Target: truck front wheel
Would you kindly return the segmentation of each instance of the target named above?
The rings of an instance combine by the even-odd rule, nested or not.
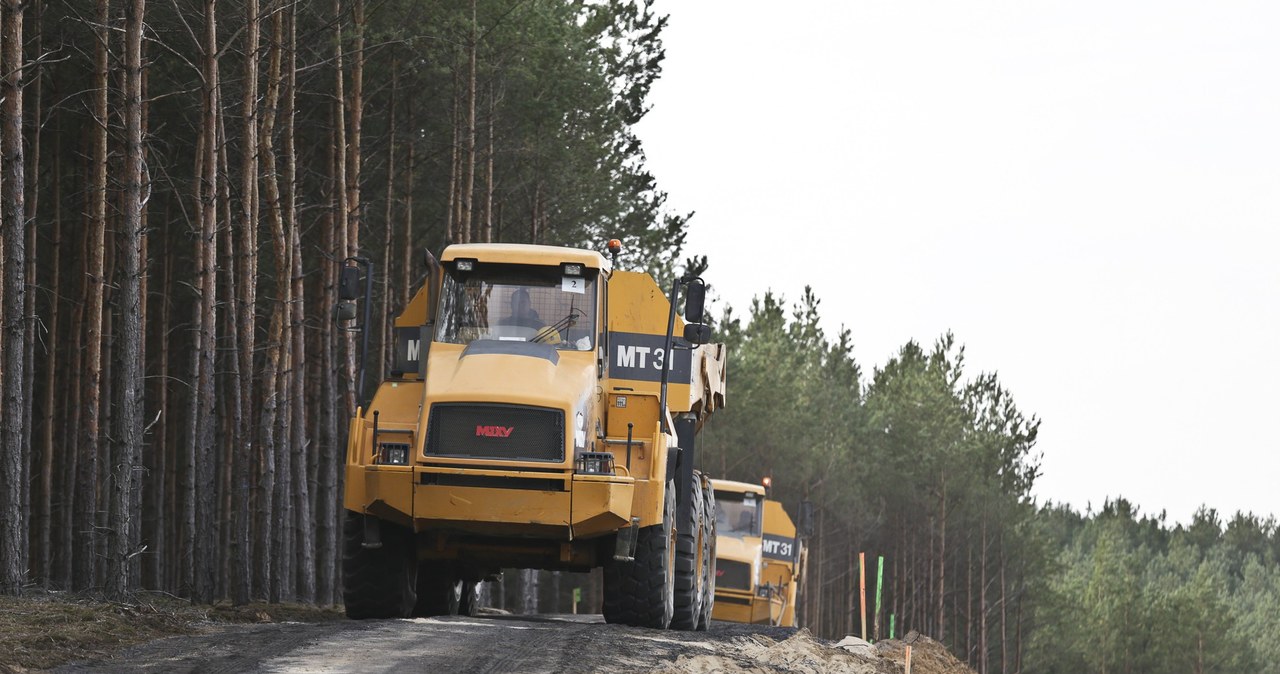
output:
[[[688,521],[679,522],[675,560],[675,571],[674,614],[671,624],[672,629],[695,630],[702,612],[707,561],[705,554],[705,505],[700,473],[695,473],[692,483],[691,507]]]
[[[346,615],[353,619],[388,618],[402,618],[410,616],[417,598],[415,591],[417,567],[413,536],[409,530],[384,521],[380,522],[382,546],[378,548],[364,548],[364,515],[346,510],[344,519],[343,594]]]
[[[675,483],[668,481],[666,488],[662,523],[642,528],[637,532],[637,542],[634,560],[629,562],[612,560],[604,565],[604,593],[603,612],[606,622],[666,630],[670,625],[674,611],[676,531],[674,524],[675,514]]]
[[[704,520],[704,537],[703,548],[706,561],[704,568],[705,573],[703,585],[703,601],[696,629],[702,631],[708,630],[714,605],[717,522],[717,516],[714,490],[708,478],[703,485]]]

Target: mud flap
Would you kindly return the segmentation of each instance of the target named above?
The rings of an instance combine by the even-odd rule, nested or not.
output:
[[[640,517],[631,517],[631,527],[621,529],[617,532],[613,560],[623,562],[633,562],[637,543],[637,535],[639,528]]]
[[[380,520],[376,517],[367,514],[362,516],[363,522],[363,540],[361,546],[365,549],[378,549],[382,548],[381,531]]]

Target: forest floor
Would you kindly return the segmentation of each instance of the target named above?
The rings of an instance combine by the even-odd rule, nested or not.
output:
[[[198,607],[187,601],[164,594],[139,593],[129,602],[106,601],[102,597],[86,594],[32,592],[21,598],[0,596],[0,673],[49,669],[68,662],[106,658],[125,648],[167,637],[206,633],[237,624],[291,622],[319,623],[346,619],[341,610],[294,604],[252,604],[236,607],[226,603]]]
[[[851,637],[834,643],[814,637],[806,630],[715,622],[709,632],[665,632],[604,624],[599,615],[517,616],[488,610],[480,617],[421,618],[408,620],[348,621],[339,611],[294,605],[266,605],[197,607],[165,595],[141,595],[131,604],[57,594],[17,599],[0,597],[0,673],[53,669],[70,672],[316,672],[357,672],[420,669],[484,672],[652,672],[664,674],[768,674],[799,673],[896,674],[904,671],[905,646],[912,644],[912,674],[972,674],[938,643],[916,634],[871,645]]]

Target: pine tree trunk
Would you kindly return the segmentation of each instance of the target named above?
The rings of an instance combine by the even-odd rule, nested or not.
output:
[[[139,544],[134,538],[136,513],[134,509],[137,469],[141,458],[144,391],[142,340],[143,320],[141,283],[144,272],[142,262],[143,228],[142,220],[144,171],[142,152],[142,85],[141,37],[145,14],[145,0],[131,0],[126,6],[124,96],[124,189],[121,198],[121,227],[119,244],[123,254],[122,278],[119,291],[121,314],[118,326],[120,366],[116,379],[121,389],[122,397],[118,422],[119,445],[116,457],[110,545],[107,590],[110,596],[123,600],[130,592],[135,550]]]
[[[1004,547],[1004,537],[1002,532],[998,538],[1000,547],[999,560],[1000,606],[1000,668],[1001,674],[1006,674],[1008,670],[1007,609],[1006,558]]]
[[[413,217],[416,134],[410,134],[407,150],[407,156],[405,170],[405,198],[403,213],[404,222],[401,241],[402,257],[400,284],[400,307],[407,306],[412,296],[413,268]],[[416,129],[414,107],[411,103],[408,107],[408,129]]]
[[[940,515],[939,520],[939,540],[937,566],[938,579],[937,583],[936,614],[937,629],[935,638],[940,642],[946,644],[946,626],[944,606],[944,601],[946,589],[946,535],[948,511],[947,506],[947,490],[946,475],[943,471],[940,482],[941,484],[939,506]]]
[[[473,218],[473,203],[475,187],[476,147],[476,108],[477,86],[476,77],[478,38],[476,15],[476,0],[471,0],[471,22],[468,40],[468,57],[467,106],[464,136],[465,147],[464,180],[461,191],[461,204],[460,227],[465,233],[462,240],[467,243],[473,240],[471,233],[474,229]]]
[[[457,214],[459,207],[458,195],[459,169],[459,143],[458,76],[456,64],[452,71],[453,77],[453,85],[451,99],[451,120],[452,140],[450,148],[450,159],[449,180],[447,194],[446,219],[446,245],[453,243],[463,243],[458,225],[459,218]]]
[[[251,538],[253,515],[251,484],[254,471],[256,428],[254,421],[254,356],[256,319],[258,189],[258,124],[257,111],[260,26],[258,0],[246,0],[243,85],[241,105],[242,127],[241,185],[240,192],[238,278],[236,285],[239,292],[235,324],[238,353],[237,384],[239,388],[233,464],[233,501],[232,514],[234,522],[231,545],[232,600],[237,605],[248,603],[251,599],[253,574]]]
[[[496,120],[495,99],[491,89],[489,95],[489,104],[487,132],[486,174],[485,187],[485,204],[483,220],[483,228],[482,241],[488,243],[493,241],[493,216],[495,185],[494,180],[494,157],[495,153],[494,142],[494,125]]]
[[[296,5],[292,5],[289,14],[289,39],[286,93],[283,114],[284,125],[283,136],[285,179],[289,194],[285,204],[285,219],[290,231],[292,258],[292,308],[290,319],[293,348],[290,355],[291,371],[291,457],[293,502],[280,516],[285,519],[291,511],[295,519],[295,528],[286,529],[280,563],[286,566],[281,573],[282,599],[297,597],[308,602],[314,597],[314,534],[308,471],[309,441],[307,436],[306,393],[305,289],[302,260],[301,228],[297,216],[297,159],[295,139],[295,123],[297,80],[297,18]]]
[[[222,184],[218,176],[218,159],[220,107],[216,21],[217,0],[205,0],[204,52],[204,107],[202,114],[203,151],[201,208],[200,316],[196,353],[199,361],[196,395],[197,405],[193,419],[195,435],[187,453],[189,477],[193,478],[188,485],[190,503],[188,552],[193,556],[189,578],[191,595],[197,602],[206,603],[212,600],[217,556],[214,549],[216,529],[214,493],[215,471],[219,454],[215,443],[216,403],[217,311],[218,209]]]
[[[388,366],[388,344],[393,328],[394,316],[390,308],[392,253],[392,243],[394,235],[394,201],[396,141],[396,106],[399,84],[398,69],[399,65],[398,60],[393,60],[390,100],[388,109],[389,121],[387,152],[387,171],[383,239],[383,252],[381,266],[380,322],[377,363],[374,381],[381,381],[386,378]]]
[[[57,388],[55,374],[58,370],[60,349],[49,349],[46,356],[42,390],[42,419],[40,489],[41,495],[37,517],[37,524],[39,532],[39,561],[44,586],[48,589],[55,576],[53,565],[53,523],[54,429],[57,420],[55,392]],[[62,245],[59,183],[61,176],[59,150],[61,145],[55,142],[54,167],[54,206],[55,212],[52,223],[51,262],[48,320],[50,338],[56,342],[61,339],[60,320]],[[65,509],[67,495],[63,494],[59,500]],[[65,461],[65,447],[62,453]]]
[[[978,642],[979,646],[978,669],[979,674],[988,674],[988,635],[987,622],[988,606],[986,593],[987,581],[987,551],[988,541],[987,524],[984,516],[981,526],[981,538],[979,584],[978,588],[980,605],[978,614],[979,624]]]
[[[19,485],[25,485],[28,448],[25,443],[23,390],[26,331],[26,247],[25,170],[22,97],[24,2],[5,0],[2,23],[3,79],[0,83],[1,106],[0,143],[3,155],[2,211],[4,273],[0,295],[3,299],[3,386],[2,390],[3,432],[0,436],[0,483],[6,485],[0,505],[0,594],[19,594],[27,578],[27,552],[26,537],[28,504]]]
[[[520,613],[526,615],[531,615],[539,613],[538,598],[538,569],[524,569],[520,571],[521,587],[521,606]]]
[[[109,0],[97,0],[98,41],[95,50],[94,90],[92,94],[92,174],[90,191],[87,277],[89,281],[85,321],[87,325],[82,430],[82,455],[78,463],[77,513],[75,517],[77,555],[72,586],[79,591],[92,586],[96,575],[97,534],[95,525],[97,508],[102,366],[105,231],[106,225],[107,117],[108,32]]]
[[[338,418],[340,409],[354,408],[352,389],[355,370],[354,341],[349,333],[337,334],[330,326],[325,330],[329,338],[324,361],[328,363],[322,403],[328,412],[321,444],[317,477],[316,514],[317,537],[316,600],[328,604],[334,588],[334,552],[336,548],[336,458],[340,454],[341,426]],[[350,202],[351,192],[349,170],[353,155],[348,145],[342,38],[342,0],[335,0],[334,7],[335,90],[333,127],[337,135],[334,150],[332,188],[336,202],[332,249],[336,260],[343,260],[355,252],[349,248],[350,234],[348,223],[355,205]],[[336,302],[336,271],[331,261],[326,272],[331,281],[326,287],[326,295],[321,306],[333,306]],[[343,377],[338,378],[339,361]],[[338,349],[339,341],[347,348]]]
[[[24,172],[26,246],[24,250],[26,295],[25,299],[23,373],[23,402],[22,445],[24,449],[22,502],[30,506],[33,499],[30,491],[33,481],[34,444],[35,356],[37,319],[39,312],[34,291],[40,287],[37,264],[38,248],[37,225],[40,181],[41,139],[42,133],[41,66],[34,64],[27,67],[33,74],[32,82],[25,85],[33,94],[25,99],[32,101],[34,111],[24,118],[29,123],[34,120],[30,134],[30,150],[24,154],[30,159],[30,167]],[[42,47],[42,0],[33,0],[32,5],[34,19],[33,54],[40,54]],[[38,512],[35,517],[28,515],[23,530],[23,547],[29,557],[33,549],[29,538],[33,532],[40,538],[42,530],[34,528],[40,523]],[[33,565],[37,573],[35,578],[47,578],[47,568],[43,559],[37,559]]]
[[[257,519],[255,582],[258,592],[270,597],[279,593],[272,589],[272,531],[275,527],[275,501],[277,461],[280,454],[279,415],[286,407],[281,404],[281,367],[291,284],[289,259],[274,145],[275,122],[278,109],[281,72],[281,42],[283,35],[283,13],[273,10],[272,16],[267,88],[258,147],[262,163],[268,223],[271,232],[276,284],[276,297],[273,303],[269,322],[266,361],[261,377],[263,387],[260,432],[262,437],[259,476],[256,495]]]
[[[79,501],[85,497],[76,492],[79,476],[80,451],[71,446],[62,454],[65,458],[62,475],[61,489],[62,499],[60,517],[61,523],[59,540],[61,552],[58,576],[63,587],[73,587],[75,582],[75,543],[77,539],[75,522],[80,510]],[[83,366],[85,348],[73,348],[71,356],[71,383],[63,409],[68,421],[67,437],[80,438],[83,408],[82,399],[85,377]],[[84,345],[87,328],[86,307],[84,302],[73,303],[71,320],[67,331],[69,344]],[[87,273],[79,273],[80,280],[78,297],[84,298],[88,296],[89,278]],[[79,260],[86,264],[88,259],[88,237],[82,237]]]
[[[149,499],[144,507],[152,516],[149,538],[154,553],[148,556],[150,573],[144,574],[146,586],[156,590],[166,589],[171,577],[166,571],[171,553],[169,546],[169,527],[174,520],[170,517],[170,504],[174,491],[170,487],[172,469],[168,454],[173,446],[169,441],[171,411],[169,389],[170,355],[169,335],[172,322],[172,302],[167,295],[173,287],[173,274],[174,254],[165,254],[162,283],[166,294],[160,298],[159,344],[158,369],[160,374],[156,389],[159,426],[153,436],[152,447],[153,462],[150,466],[151,486],[146,495]],[[165,222],[169,222],[171,200],[166,202]]]

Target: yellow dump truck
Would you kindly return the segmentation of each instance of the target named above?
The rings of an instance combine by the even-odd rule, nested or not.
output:
[[[807,501],[801,504],[801,527],[799,531],[779,501],[770,499],[767,484],[755,484],[712,479],[717,508],[716,572],[713,619],[733,622],[795,626],[796,601],[807,556],[802,539],[809,534],[813,506]]]
[[[612,240],[613,263],[594,250],[516,244],[465,244],[446,247],[438,262],[428,254],[426,280],[394,322],[394,356],[387,375],[351,421],[345,464],[344,597],[347,614],[355,619],[470,613],[475,607],[478,583],[499,578],[503,567],[577,571],[604,567],[604,617],[610,622],[658,628],[705,629],[712,615],[715,507],[709,481],[694,469],[697,435],[706,418],[724,404],[726,352],[703,322],[705,286],[700,278],[678,277],[666,294],[647,273],[616,269],[618,243]],[[367,326],[373,273],[367,260],[351,259],[341,271],[338,324],[369,334],[355,322],[361,300]],[[675,311],[680,299],[686,304],[683,318]]]

